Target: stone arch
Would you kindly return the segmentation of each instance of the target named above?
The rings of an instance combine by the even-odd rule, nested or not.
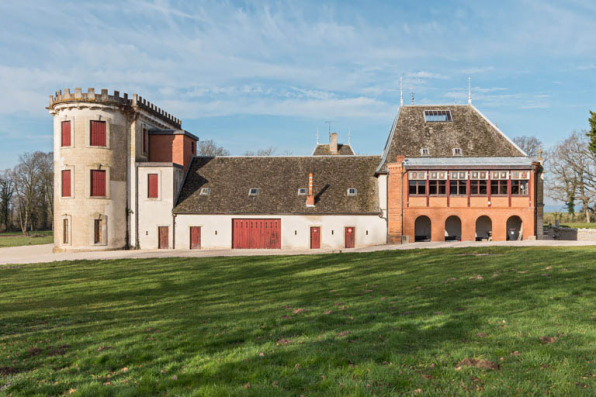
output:
[[[417,218],[415,222],[415,242],[427,242],[431,241],[432,224],[430,219],[428,216],[422,215]]]
[[[485,215],[481,215],[483,216],[478,217],[476,221],[476,241],[492,240],[492,221],[490,217]]]
[[[523,222],[521,218],[516,215],[512,215],[514,216],[509,217],[506,224],[506,233],[507,235],[506,240],[513,241],[518,241],[523,239]]]
[[[458,216],[452,215],[447,218],[445,222],[445,241],[461,241],[462,237],[462,224],[461,220]]]

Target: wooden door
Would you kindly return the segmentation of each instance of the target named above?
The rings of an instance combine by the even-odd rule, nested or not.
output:
[[[95,219],[94,222],[94,244],[101,244],[102,242],[102,220],[100,219]]]
[[[190,230],[190,249],[200,249],[201,247],[201,227],[191,227]]]
[[[161,249],[168,249],[169,247],[169,227],[165,226],[167,227],[158,227],[158,237],[159,235],[158,244],[158,248]]]
[[[310,230],[310,248],[313,249],[320,249],[320,238],[321,240],[320,233],[320,227],[311,227]]]
[[[355,246],[355,228],[353,227],[346,227],[345,230],[345,248],[354,248]]]
[[[233,219],[233,226],[232,247],[238,249],[277,249],[281,248],[281,219]]]

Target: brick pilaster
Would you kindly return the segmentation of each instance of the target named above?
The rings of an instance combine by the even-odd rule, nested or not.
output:
[[[401,244],[403,232],[403,224],[402,220],[403,214],[403,191],[404,171],[403,162],[406,158],[403,156],[398,156],[395,163],[391,163],[387,165],[388,169],[388,185],[387,189],[388,203],[388,244]]]

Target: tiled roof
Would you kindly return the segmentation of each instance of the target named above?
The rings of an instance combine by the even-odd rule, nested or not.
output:
[[[422,148],[429,150],[430,157],[451,157],[455,148],[460,148],[464,157],[518,157],[526,155],[493,124],[472,105],[417,105],[401,107],[390,133],[378,171],[384,173],[386,164],[394,162],[397,156],[402,155],[408,157],[420,157]],[[424,110],[451,111],[453,122],[425,122]]]
[[[178,214],[371,214],[379,214],[379,204],[376,178],[374,174],[380,160],[380,156],[324,156],[290,157],[275,156],[271,157],[194,157],[174,211]],[[315,208],[306,208],[306,195],[298,195],[299,188],[308,188],[308,173],[313,173],[315,201]],[[357,188],[357,196],[347,196],[348,188]],[[259,188],[259,193],[255,196],[249,196],[250,188]],[[210,195],[200,195],[202,187],[210,188]]]
[[[509,168],[513,167],[524,168],[532,168],[532,159],[529,157],[441,157],[437,158],[427,157],[419,157],[417,158],[406,158],[405,165],[408,168],[417,168],[426,167],[430,168],[443,167],[464,167],[477,169],[481,169],[487,167],[505,167]]]
[[[313,156],[327,155],[331,155],[329,144],[318,144],[313,152]],[[338,144],[338,155],[355,155],[355,154],[350,144]]]

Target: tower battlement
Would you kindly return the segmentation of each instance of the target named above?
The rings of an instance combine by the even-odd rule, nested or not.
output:
[[[82,92],[81,88],[76,88],[72,93],[69,88],[55,92],[55,95],[50,95],[48,110],[59,104],[76,103],[94,103],[108,105],[113,105],[125,107],[129,107],[134,110],[142,110],[176,127],[181,129],[181,120],[177,118],[143,98],[135,93],[130,99],[127,93],[120,95],[120,91],[114,91],[112,96],[109,94],[107,89],[102,89],[100,93],[96,93],[94,88],[88,88],[87,92]]]

